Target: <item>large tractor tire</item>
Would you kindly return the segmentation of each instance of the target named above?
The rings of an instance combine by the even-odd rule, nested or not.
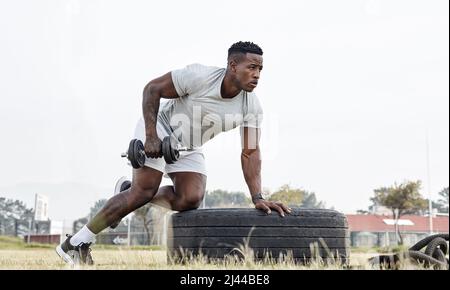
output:
[[[306,262],[319,257],[325,261],[336,260],[346,263],[349,255],[349,243],[348,224],[345,215],[333,210],[293,208],[292,213],[282,217],[274,210],[270,216],[257,209],[232,208],[234,209],[201,209],[176,213],[172,215],[168,230],[168,262],[182,262],[200,254],[209,259],[222,259],[231,255],[246,259],[250,252],[256,260],[268,258],[277,260],[281,257],[292,258],[297,262]]]

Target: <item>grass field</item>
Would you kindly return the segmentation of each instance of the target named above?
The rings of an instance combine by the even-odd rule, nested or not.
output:
[[[190,270],[212,270],[216,269],[221,270],[247,270],[318,269],[344,269],[344,267],[338,263],[326,265],[320,260],[315,261],[308,265],[302,265],[296,264],[288,259],[281,261],[268,260],[261,262],[256,262],[251,259],[241,261],[231,258],[224,261],[220,261],[206,264],[205,259],[199,258],[191,259],[187,264],[173,264],[167,263],[166,254],[166,250],[156,247],[133,247],[103,246],[98,245],[93,247],[93,257],[95,262],[95,266],[81,266],[75,267],[75,269],[127,269]],[[0,269],[73,269],[64,263],[54,250],[54,246],[39,244],[33,244],[27,245],[20,239],[0,236]],[[350,267],[346,268],[357,269],[372,269],[368,262],[368,258],[378,255],[377,253],[365,252],[352,252],[350,256]],[[405,262],[401,267],[403,269],[413,269],[422,268]]]

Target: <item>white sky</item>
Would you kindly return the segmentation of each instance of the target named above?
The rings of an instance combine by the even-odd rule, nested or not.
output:
[[[319,199],[341,211],[349,213],[368,206],[373,189],[409,180],[423,180],[423,194],[430,192],[434,195],[449,183],[449,6],[448,0],[416,1],[362,1],[192,1],[0,0],[0,127],[2,160],[0,164],[0,195],[25,200],[32,206],[31,192],[20,190],[24,184],[37,183],[36,191],[43,193],[58,184],[84,184],[84,189],[77,193],[62,191],[50,198],[50,217],[61,219],[82,217],[97,198],[110,197],[115,180],[122,175],[131,175],[130,169],[120,155],[127,147],[141,110],[142,90],[147,82],[171,70],[196,62],[208,65],[225,66],[227,49],[233,43],[240,40],[256,42],[264,49],[264,69],[256,92],[265,110],[262,150],[263,156],[262,186],[273,191],[285,183],[315,192]],[[247,190],[240,166],[238,134],[238,130],[218,136],[205,146],[209,189]],[[427,183],[426,130],[429,136],[431,184]],[[71,199],[79,203],[66,206]]]

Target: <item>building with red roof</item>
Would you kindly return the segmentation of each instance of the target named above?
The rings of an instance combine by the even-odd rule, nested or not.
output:
[[[395,231],[395,222],[392,215],[362,214],[348,214],[347,217],[351,241],[351,245],[357,247],[370,247],[377,246],[381,247],[397,245],[397,239]],[[430,219],[428,216],[408,215],[400,216],[399,223],[399,229],[404,241],[404,245],[413,245],[418,241],[431,234],[442,233],[449,233],[449,219],[448,215],[439,215],[432,217],[432,227],[430,230]]]

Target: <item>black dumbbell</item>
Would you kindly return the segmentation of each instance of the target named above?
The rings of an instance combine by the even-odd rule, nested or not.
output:
[[[143,167],[145,162],[145,152],[143,142],[137,139],[130,140],[129,147],[127,153],[122,153],[121,156],[128,158],[133,168],[137,169]],[[172,164],[178,160],[180,155],[179,152],[182,151],[190,151],[193,149],[181,148],[173,148],[170,136],[166,136],[162,141],[161,149],[164,158],[167,164]]]
[[[121,157],[127,157],[130,162],[133,168],[137,169],[143,167],[145,162],[145,152],[143,143],[140,140],[136,139],[132,139],[129,144],[129,147],[127,152],[121,154]]]

